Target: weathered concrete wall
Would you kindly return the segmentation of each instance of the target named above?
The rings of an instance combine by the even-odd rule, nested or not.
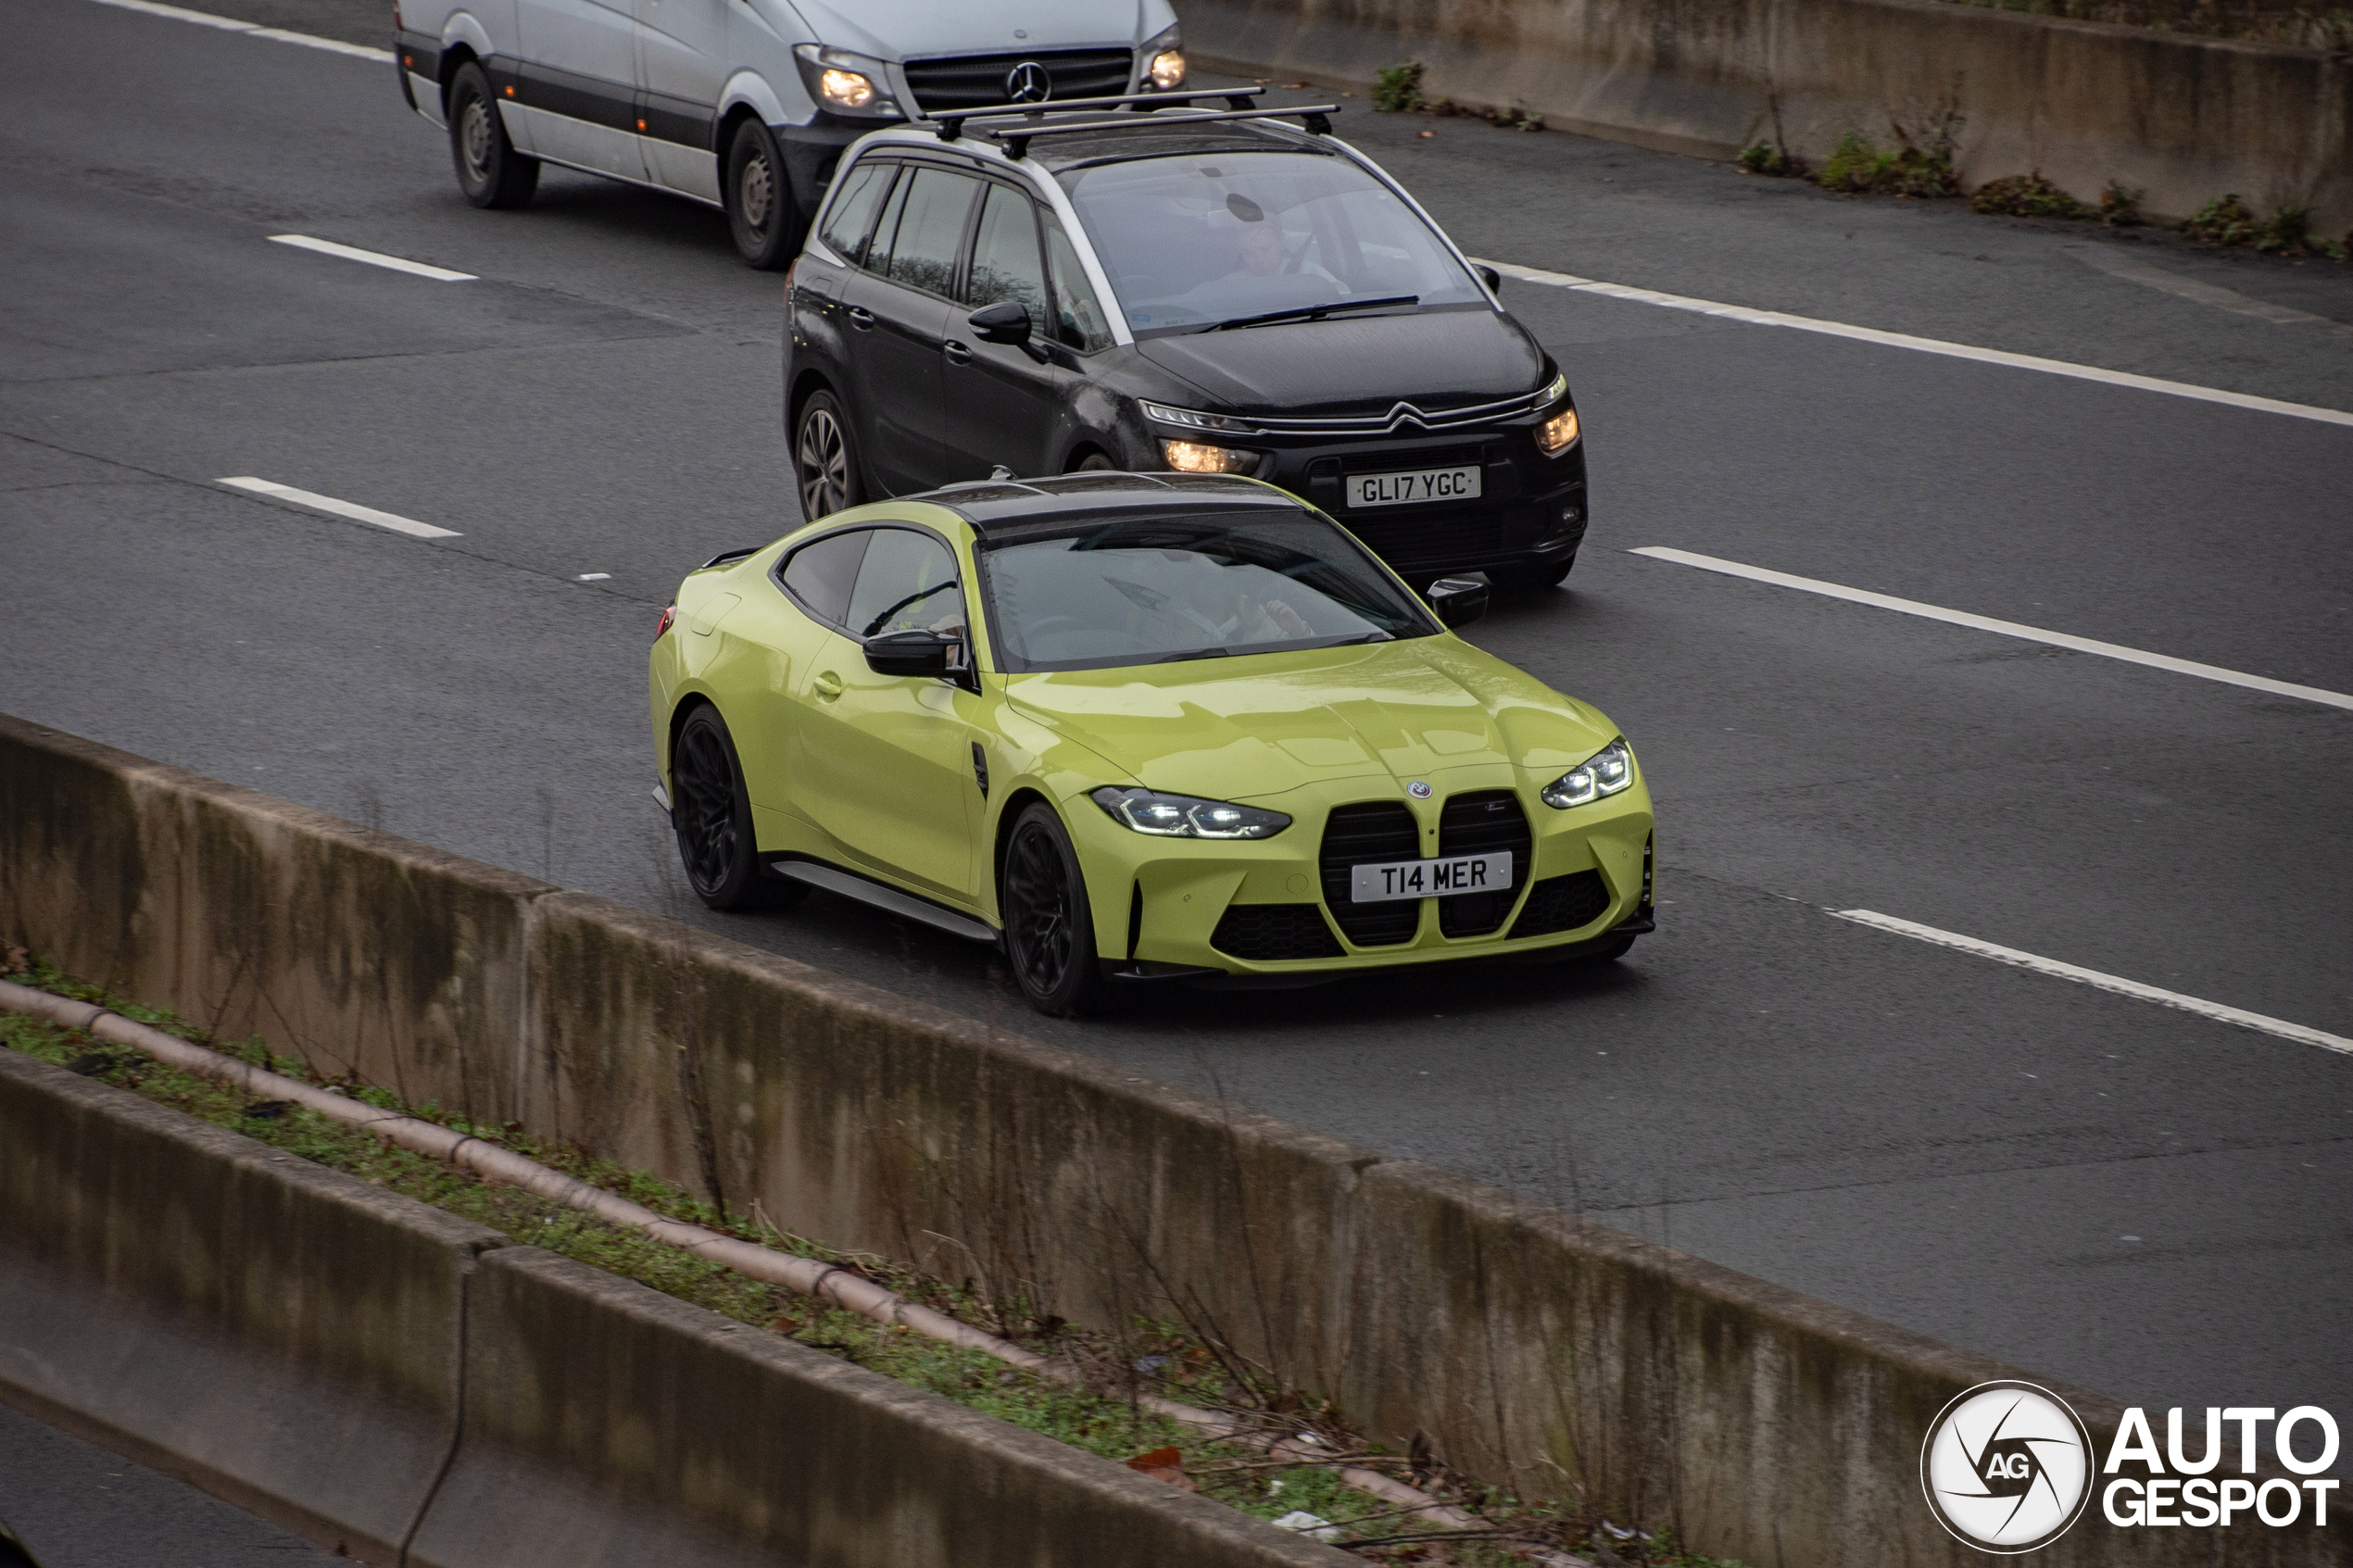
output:
[[[1894,125],[1915,132],[1947,113],[1963,119],[1957,166],[1967,183],[2038,170],[2082,199],[2094,200],[2109,180],[2145,189],[2147,212],[2177,220],[2227,191],[2265,208],[2297,201],[2314,207],[2320,232],[2340,236],[2353,221],[2353,60],[2312,49],[2216,40],[1919,0],[1176,0],[1189,53],[1203,63],[1368,85],[1380,69],[1419,59],[1428,68],[1424,93],[1480,106],[1526,106],[1554,125],[1679,152],[1723,158],[1762,139],[1818,161],[1850,130],[1892,145]]]
[[[365,1562],[429,1568],[631,1568],[662,1562],[773,1568],[1340,1568],[1353,1558],[1140,1474],[794,1344],[29,1058],[0,1049],[0,1399],[172,1473]]]
[[[521,997],[520,1026],[495,1009],[448,1011],[448,1035],[375,1022],[379,991],[353,986],[354,1030],[375,1029],[394,1059],[370,1076],[422,1099],[477,1093],[493,1115],[648,1169],[789,1230],[979,1277],[996,1292],[1027,1292],[1077,1321],[1113,1326],[1143,1311],[1222,1333],[1288,1382],[1329,1396],[1369,1434],[1402,1449],[1419,1435],[1439,1457],[1484,1480],[1679,1528],[1694,1546],[1756,1564],[1868,1568],[1975,1562],[1919,1502],[1917,1460],[1929,1418],[1959,1390],[2017,1371],[1428,1167],[1399,1162],[615,904],[513,880],[500,942],[452,943],[434,919],[472,928],[500,874],[396,844],[390,857],[417,896],[399,923],[316,933],[329,952],[418,940],[459,994]],[[326,850],[296,846],[316,832],[340,855],[368,852],[355,829],[199,778],[0,718],[0,935],[68,959],[160,927],[153,910],[171,909],[180,966],[119,964],[152,979],[140,999],[186,1009],[223,991],[239,952],[195,935],[253,921],[243,888],[286,888]],[[2141,1564],[2353,1565],[2341,1510],[2327,1530],[2125,1531],[2091,1518],[2041,1556],[2058,1568]],[[245,1017],[281,1050],[333,1049],[329,991],[292,952],[263,971],[309,1000],[305,1035],[280,1027],[266,985]],[[176,874],[183,796],[205,803],[217,840],[204,853],[271,868],[245,881]],[[57,894],[82,832],[92,867],[130,866],[99,901]],[[2117,1419],[2106,1400],[2064,1389],[2096,1433]],[[355,906],[322,907],[321,919],[368,921]]]

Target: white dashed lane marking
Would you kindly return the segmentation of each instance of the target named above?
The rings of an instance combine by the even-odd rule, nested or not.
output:
[[[1524,282],[1755,324],[1787,328],[1878,345],[2340,425],[2353,427],[2353,413],[2079,364],[1685,296],[1501,262],[1486,262],[1503,275]]]
[[[422,539],[456,538],[463,535],[455,531],[255,477],[224,477],[217,483],[321,512],[377,526]]]
[[[2339,1053],[2353,1055],[2353,1040],[2305,1026],[1872,911],[1865,909],[1826,909],[1836,918],[2102,990]]]
[[[271,242],[342,259],[355,261],[442,282],[477,281],[477,276],[308,236],[295,234],[269,235]]]
[[[289,31],[147,0],[94,0],[97,4],[277,42],[290,44],[388,65],[395,57],[390,51]]]
[[[2064,648],[2262,692],[2353,710],[2353,695],[2303,685],[2121,646],[1846,586],[1666,546],[1643,546],[1629,552],[1647,558]]]

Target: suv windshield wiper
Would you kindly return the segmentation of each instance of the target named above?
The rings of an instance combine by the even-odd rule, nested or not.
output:
[[[1351,311],[1418,305],[1419,295],[1403,295],[1370,299],[1336,301],[1317,307],[1275,311],[1221,321],[1203,328],[1204,332],[1292,321],[1321,320],[1338,311]]]

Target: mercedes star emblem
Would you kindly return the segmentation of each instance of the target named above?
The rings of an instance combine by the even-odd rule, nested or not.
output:
[[[1050,96],[1051,89],[1051,76],[1042,65],[1035,61],[1024,61],[1009,71],[1004,82],[1007,102],[1020,104],[1042,102]]]

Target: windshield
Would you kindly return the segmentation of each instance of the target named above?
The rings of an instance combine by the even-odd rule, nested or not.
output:
[[[1318,517],[1212,517],[1136,520],[1053,530],[983,546],[980,558],[993,638],[1002,667],[1009,671],[1101,668],[1428,635],[1438,629],[1424,610],[1336,526]]]
[[[1325,153],[1223,151],[1096,165],[1061,174],[1136,336],[1202,329],[1270,312],[1315,309],[1355,300],[1418,301],[1420,308],[1487,305],[1483,294],[1431,228],[1382,182],[1344,157]]]

